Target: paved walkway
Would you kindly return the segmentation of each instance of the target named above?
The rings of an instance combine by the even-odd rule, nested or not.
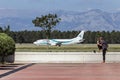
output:
[[[100,63],[80,63],[78,64],[34,64],[28,67],[16,72],[2,78],[0,78],[0,80],[120,80],[120,64],[118,63],[104,63],[106,64]]]
[[[5,65],[0,64],[0,75],[1,75],[7,72],[11,71],[20,67],[26,64],[19,64],[15,63],[17,64],[3,64]]]

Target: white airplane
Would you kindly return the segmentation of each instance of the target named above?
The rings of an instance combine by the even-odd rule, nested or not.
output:
[[[84,41],[83,37],[84,35],[84,31],[81,31],[78,35],[77,37],[70,39],[41,39],[34,42],[32,43],[38,46],[41,45],[53,45],[58,46],[65,45],[74,44],[78,44]]]

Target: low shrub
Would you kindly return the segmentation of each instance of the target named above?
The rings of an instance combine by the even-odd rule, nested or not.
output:
[[[1,60],[2,63],[6,62],[5,61],[5,57],[9,55],[13,55],[15,51],[15,43],[13,39],[11,37],[4,33],[0,33],[0,55],[2,59]]]

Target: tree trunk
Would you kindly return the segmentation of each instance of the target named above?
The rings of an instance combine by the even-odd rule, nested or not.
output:
[[[2,58],[1,63],[4,64],[5,62],[5,54],[2,54]]]

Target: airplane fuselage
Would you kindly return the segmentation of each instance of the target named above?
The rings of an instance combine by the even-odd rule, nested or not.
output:
[[[54,45],[59,46],[64,45],[75,44],[80,43],[84,41],[83,37],[84,33],[84,31],[80,31],[82,32],[76,37],[71,39],[41,39],[34,42],[35,45]]]

